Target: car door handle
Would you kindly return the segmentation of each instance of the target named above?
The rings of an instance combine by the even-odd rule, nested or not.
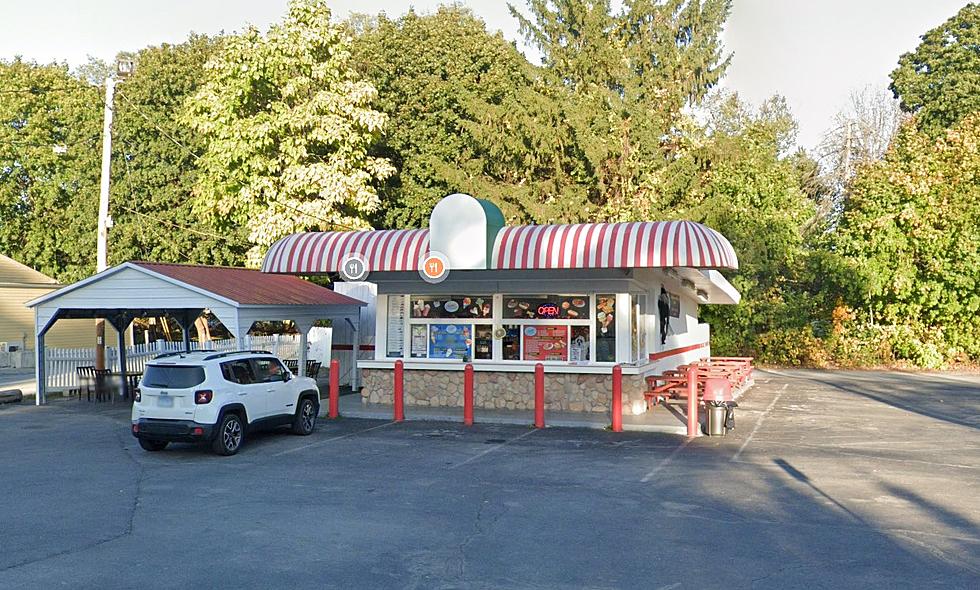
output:
[[[246,396],[247,394],[247,392],[241,392],[237,395],[242,396]]]
[[[267,392],[271,393],[276,391],[276,390],[271,388],[266,390]]]

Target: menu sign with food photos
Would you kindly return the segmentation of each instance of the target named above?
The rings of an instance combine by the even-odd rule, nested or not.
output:
[[[545,361],[550,360],[564,361],[568,360],[568,327],[564,325],[537,325],[535,326],[525,326],[524,331],[524,356],[525,360]]]
[[[388,299],[387,334],[387,348],[386,352],[388,357],[402,357],[404,353],[404,343],[405,339],[404,328],[404,322],[406,311],[406,307],[404,297],[397,295],[390,295]]]
[[[429,358],[448,358],[461,360],[472,358],[472,326],[462,324],[431,324],[429,335]]]
[[[589,296],[561,295],[515,295],[505,297],[504,319],[589,319]]]

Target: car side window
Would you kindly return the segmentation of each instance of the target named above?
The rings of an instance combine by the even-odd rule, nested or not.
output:
[[[241,384],[250,384],[256,382],[252,366],[246,359],[226,362],[221,364],[221,368],[224,379],[230,382]]]
[[[257,358],[252,360],[254,367],[254,372],[257,377],[258,382],[281,382],[286,380],[285,376],[286,370],[278,360],[273,358]]]

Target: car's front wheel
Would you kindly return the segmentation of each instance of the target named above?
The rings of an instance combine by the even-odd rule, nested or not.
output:
[[[292,429],[294,433],[305,436],[311,434],[314,430],[316,425],[318,409],[317,405],[311,398],[303,398],[300,402]]]
[[[238,452],[244,439],[244,425],[241,419],[237,414],[230,413],[225,415],[220,423],[213,442],[212,447],[213,451],[218,454],[228,456],[233,455]]]
[[[143,438],[139,438],[138,440],[141,447],[145,450],[151,452],[156,452],[164,450],[168,445],[168,441],[163,441],[151,440]]]

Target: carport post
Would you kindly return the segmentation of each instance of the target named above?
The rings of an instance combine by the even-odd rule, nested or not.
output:
[[[697,379],[697,367],[689,367],[687,373],[687,386],[688,404],[687,411],[688,415],[687,428],[687,437],[692,438],[698,436],[698,427],[699,423],[698,418]]]
[[[190,341],[190,328],[193,321],[190,319],[188,310],[182,310],[179,314],[175,314],[177,322],[181,329],[182,333],[182,339],[185,352],[191,352]]]
[[[308,332],[312,329],[314,321],[305,319],[303,320],[292,320],[299,333],[300,339],[298,354],[298,372],[299,376],[307,376],[308,346]]]
[[[121,395],[125,397],[128,386],[128,378],[126,352],[126,332],[131,321],[130,317],[125,312],[108,318],[110,322],[117,332],[118,340],[118,353],[121,389]],[[115,396],[110,392],[110,401],[115,401]]]
[[[36,337],[36,357],[35,361],[36,387],[35,404],[39,406],[46,402],[46,384],[45,335],[46,327],[42,331],[38,331]]]
[[[622,432],[622,367],[618,364],[612,368],[612,431],[617,432]]]

